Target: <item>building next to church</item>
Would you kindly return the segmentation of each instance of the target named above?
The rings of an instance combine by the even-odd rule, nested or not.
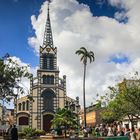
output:
[[[9,127],[9,123],[10,125],[14,123],[13,121],[14,121],[13,117],[14,111],[14,109],[9,109],[4,105],[4,101],[2,105],[0,102],[0,137],[2,134],[3,130],[5,130]]]
[[[77,104],[79,104],[79,98],[77,98],[77,100],[71,98],[67,96],[66,89],[66,78],[65,74],[61,79],[59,76],[59,71],[57,63],[57,49],[58,48],[54,47],[53,40],[53,38],[50,19],[49,10],[49,4],[48,7],[48,12],[44,35],[43,44],[40,48],[40,66],[38,70],[37,71],[37,77],[32,77],[30,81],[30,91],[29,95],[26,96],[15,100],[14,119],[15,123],[17,124],[19,128],[27,127],[30,126],[31,128],[42,129],[46,131],[49,131],[51,127],[51,121],[53,118],[58,108],[63,108],[67,105],[74,104],[73,112],[74,111],[76,111]]]
[[[100,109],[95,106],[98,104],[93,104],[95,105],[91,105],[87,107],[86,108],[86,122],[88,127],[91,126],[93,127],[97,125],[98,124],[102,124],[103,122],[101,118],[101,113],[103,110],[103,108],[100,108]],[[84,123],[84,113],[82,109],[80,112],[80,121],[82,127]]]

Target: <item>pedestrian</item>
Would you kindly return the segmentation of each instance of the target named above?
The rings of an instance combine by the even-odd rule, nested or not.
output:
[[[12,139],[10,140],[18,140],[18,131],[16,127],[16,125],[14,125],[11,131],[11,137]]]
[[[133,125],[130,131],[130,140],[137,140],[136,137],[135,129]]]
[[[136,139],[139,140],[140,140],[140,129],[138,128],[136,128],[135,131],[136,135]]]
[[[88,133],[86,128],[84,126],[83,131],[83,135],[84,137],[88,137]]]
[[[11,137],[12,125],[10,125],[6,133],[7,135],[8,140],[9,140],[13,139]]]
[[[112,126],[113,128],[112,124],[108,126],[108,132],[107,136],[114,136]]]
[[[95,128],[96,137],[99,137],[100,135],[99,129],[99,125],[97,124]]]
[[[126,126],[124,135],[130,137],[130,130],[128,126],[127,128]]]

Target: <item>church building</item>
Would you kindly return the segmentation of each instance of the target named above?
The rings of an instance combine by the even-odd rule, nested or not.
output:
[[[15,122],[19,128],[19,129],[23,129],[24,127],[28,127],[45,130],[47,132],[49,132],[51,127],[51,121],[53,118],[58,108],[63,108],[67,106],[74,105],[73,111],[77,112],[76,111],[79,104],[79,98],[73,99],[67,96],[66,89],[66,78],[65,74],[61,79],[59,76],[59,71],[57,63],[57,49],[58,48],[54,47],[53,40],[53,38],[50,19],[49,10],[49,4],[48,7],[48,13],[46,22],[44,35],[43,44],[40,48],[40,66],[38,70],[37,71],[37,77],[32,77],[30,81],[30,91],[29,95],[20,98],[15,101],[14,116]]]

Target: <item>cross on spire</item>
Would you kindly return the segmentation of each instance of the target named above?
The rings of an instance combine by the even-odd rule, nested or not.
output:
[[[45,30],[43,42],[43,47],[46,47],[48,45],[51,47],[53,47],[53,39],[51,27],[50,17],[49,12],[49,6],[50,0],[48,0],[48,12],[47,19],[45,27]]]

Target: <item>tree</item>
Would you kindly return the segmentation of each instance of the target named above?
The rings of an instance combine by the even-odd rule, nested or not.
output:
[[[114,121],[119,121],[123,119],[125,117],[131,114],[129,113],[132,113],[132,109],[133,111],[131,104],[125,100],[124,96],[120,94],[119,94],[112,100],[110,100],[107,106],[108,107],[105,107],[103,111],[101,116],[102,116],[103,121],[108,122],[106,123],[110,123]]]
[[[59,109],[61,108],[59,108],[56,113],[52,121],[52,126],[56,128],[61,128],[63,126],[65,130],[65,138],[66,136],[66,130],[70,128],[70,127],[74,128],[72,127],[76,127],[77,123],[75,112],[74,114],[72,111],[65,108]]]
[[[136,78],[130,79],[124,79],[122,83],[119,84],[120,90],[121,93],[124,94],[125,97],[127,101],[132,103],[135,107],[136,109],[140,111],[140,103],[139,105],[140,97],[140,79],[139,79],[135,77]]]
[[[24,91],[22,87],[18,85],[18,82],[24,77],[30,78],[31,76],[31,75],[28,71],[28,66],[21,66],[15,61],[11,59],[13,58],[8,56],[10,55],[8,55],[4,56],[4,57],[0,59],[0,98],[2,99],[6,99],[8,101],[10,96],[10,100],[13,97],[15,97],[14,89],[17,88],[18,88],[21,93],[23,93],[23,91]]]
[[[83,99],[84,113],[84,126],[86,129],[86,108],[85,93],[85,82],[86,72],[87,62],[89,58],[90,63],[94,61],[95,57],[94,59],[94,53],[91,51],[86,51],[88,50],[84,47],[81,47],[80,49],[76,51],[76,54],[80,55],[81,57],[80,61],[83,63],[84,67],[83,83]]]
[[[128,117],[128,118],[132,124],[133,125],[134,118],[140,119],[140,110],[139,106],[140,92],[140,80],[129,79],[129,80],[124,79],[124,80],[115,87],[109,87],[109,88],[111,92],[107,94],[109,95],[107,96],[106,94],[105,99],[106,97],[105,101],[107,101],[107,105],[105,109],[102,114],[102,119],[108,121],[112,120],[112,118],[117,121],[122,120],[123,120],[124,117]]]

